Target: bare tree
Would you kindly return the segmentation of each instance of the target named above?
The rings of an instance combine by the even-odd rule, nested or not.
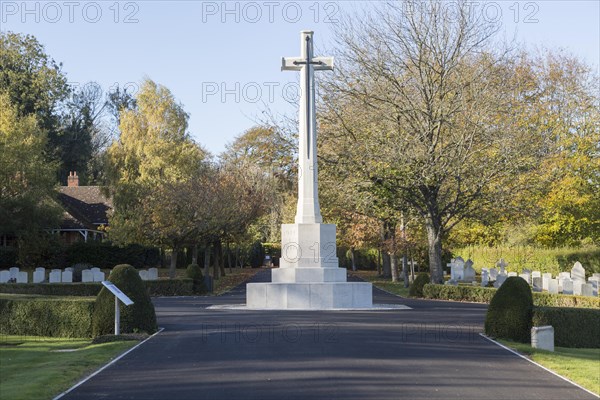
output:
[[[336,72],[326,86],[322,126],[323,140],[331,142],[328,147],[338,149],[338,158],[334,161],[351,176],[359,192],[385,203],[386,207],[402,212],[409,208],[421,216],[427,232],[429,263],[432,282],[441,282],[443,278],[441,254],[443,237],[459,221],[502,203],[502,199],[517,188],[519,173],[535,165],[536,139],[526,135],[528,130],[517,128],[511,118],[512,106],[526,90],[512,72],[512,62],[509,51],[493,52],[493,39],[499,26],[488,22],[465,1],[448,8],[444,2],[414,1],[388,4],[373,9],[366,18],[348,18],[338,28]]]

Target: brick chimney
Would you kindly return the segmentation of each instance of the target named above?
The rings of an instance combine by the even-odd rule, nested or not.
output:
[[[68,180],[68,187],[78,187],[79,185],[79,179],[76,171],[72,171],[69,173]]]

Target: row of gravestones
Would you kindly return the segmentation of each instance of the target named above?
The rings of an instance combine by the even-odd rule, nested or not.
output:
[[[37,267],[33,273],[32,283],[73,283],[73,268],[66,268],[64,271],[59,269],[52,269],[46,278],[46,269],[42,267]],[[13,267],[8,270],[0,271],[0,283],[28,283],[28,272],[22,271],[17,267]],[[81,282],[100,282],[105,280],[105,274],[99,268],[95,267],[90,269],[81,270]],[[147,270],[140,270],[139,274],[142,280],[158,280],[158,268],[150,268]]]
[[[600,285],[600,273],[594,273],[586,283],[585,274],[585,270],[580,262],[576,262],[570,272],[561,272],[554,280],[551,273],[543,273],[524,269],[521,274],[506,271],[507,263],[502,259],[495,265],[499,268],[482,268],[481,279],[481,286],[486,287],[491,280],[496,288],[500,287],[508,277],[515,276],[520,276],[537,292],[545,291],[556,294],[560,293],[565,294],[587,296],[598,296]],[[475,279],[475,271],[471,260],[464,261],[460,256],[449,264],[451,271],[451,278],[445,284],[455,285],[460,281],[478,283],[474,281]]]

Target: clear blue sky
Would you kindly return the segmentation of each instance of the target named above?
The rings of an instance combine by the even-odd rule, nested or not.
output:
[[[293,90],[297,77],[294,72],[280,72],[280,57],[299,55],[299,30],[314,29],[316,42],[321,49],[330,46],[331,30],[338,12],[360,6],[361,2],[271,1],[244,2],[200,1],[47,1],[29,2],[0,0],[0,29],[35,35],[54,59],[61,62],[70,82],[83,84],[95,80],[106,90],[115,84],[123,86],[148,77],[168,87],[190,115],[190,132],[195,139],[217,155],[237,135],[249,128],[267,106],[275,113],[290,113],[293,109],[284,99],[293,97]],[[509,37],[516,33],[516,39],[530,47],[564,48],[587,61],[597,69],[600,64],[600,1],[510,1],[492,2],[486,10],[490,18],[500,18]]]

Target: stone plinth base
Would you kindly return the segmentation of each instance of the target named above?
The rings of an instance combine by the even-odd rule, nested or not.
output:
[[[341,308],[372,308],[372,284],[364,282],[326,282],[324,283],[247,283],[247,298],[246,305],[248,309],[300,309],[323,310]]]

